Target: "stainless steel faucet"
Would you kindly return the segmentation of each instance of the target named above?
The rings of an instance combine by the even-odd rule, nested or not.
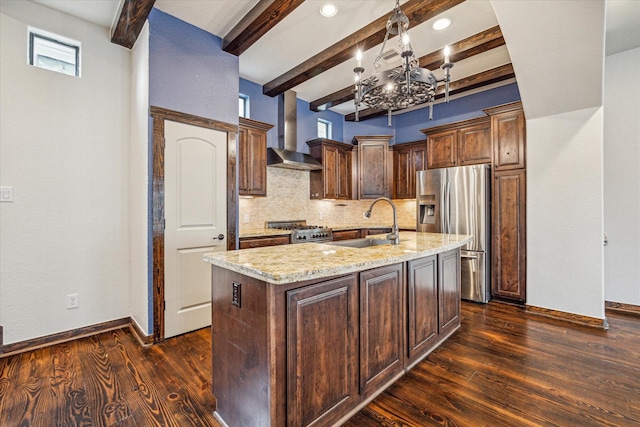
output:
[[[395,205],[392,200],[386,197],[381,197],[374,200],[369,207],[367,211],[365,211],[364,216],[366,218],[371,218],[372,209],[375,204],[380,201],[384,201],[388,202],[391,206],[393,210],[393,221],[392,232],[386,236],[388,240],[391,240],[391,244],[398,245],[400,241],[399,238],[399,230],[397,220],[397,210]]]

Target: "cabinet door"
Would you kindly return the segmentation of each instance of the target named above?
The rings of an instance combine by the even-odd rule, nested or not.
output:
[[[359,185],[359,199],[374,199],[380,197],[388,197],[387,159],[388,145],[387,140],[383,141],[369,141],[360,143],[358,149]]]
[[[238,137],[239,191],[239,195],[266,196],[267,191],[266,164],[266,131],[240,126]]]
[[[439,335],[442,336],[448,334],[457,328],[460,324],[461,289],[460,260],[459,249],[438,254],[438,284],[439,306]]]
[[[492,292],[494,297],[519,302],[526,302],[526,217],[526,180],[525,169],[494,173],[493,200],[493,238],[492,242],[493,274]]]
[[[360,394],[365,394],[376,389],[403,371],[403,327],[403,264],[398,264],[378,268],[360,273]]]
[[[412,175],[411,164],[411,149],[406,149],[404,150],[394,150],[394,197],[399,199],[406,198],[410,198],[409,196],[411,192],[410,183],[410,176]]]
[[[491,123],[488,119],[485,123],[477,124],[472,126],[466,127],[458,130],[458,155],[459,165],[462,166],[477,164],[491,163],[492,159],[491,128]]]
[[[354,406],[354,400],[358,398],[358,322],[357,275],[348,276],[287,292],[287,425],[300,426],[333,424],[341,416]]]
[[[351,166],[351,154],[349,151],[338,149],[337,152],[337,158],[336,179],[337,181],[336,188],[337,193],[335,198],[339,199],[351,199],[351,173],[352,175]]]
[[[437,339],[438,331],[437,256],[431,256],[415,260],[409,261],[407,265],[408,273],[407,296],[408,340],[407,353],[409,365],[418,360],[431,349]]]
[[[427,169],[452,167],[457,165],[457,133],[454,129],[450,131],[439,132],[428,136],[427,149]]]
[[[323,165],[324,183],[324,198],[338,198],[338,179],[339,181],[338,172],[339,151],[336,147],[325,146],[323,149],[323,157],[322,161]]]
[[[521,169],[525,167],[525,127],[524,114],[521,109],[492,115],[491,119],[492,137],[494,161],[494,167],[496,171],[517,169]]]

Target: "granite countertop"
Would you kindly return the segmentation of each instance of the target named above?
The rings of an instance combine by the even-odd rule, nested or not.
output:
[[[447,234],[406,232],[400,232],[400,245],[384,245],[361,248],[355,248],[319,243],[292,244],[204,254],[203,259],[207,262],[273,284],[284,284],[351,273],[419,258],[436,254],[460,247],[472,240],[472,236]],[[367,238],[384,238],[386,235],[374,235]]]

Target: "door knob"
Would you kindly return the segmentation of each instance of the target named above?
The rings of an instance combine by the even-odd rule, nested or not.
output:
[[[224,239],[224,235],[222,234],[217,235],[219,236],[212,238],[215,239],[222,240]]]

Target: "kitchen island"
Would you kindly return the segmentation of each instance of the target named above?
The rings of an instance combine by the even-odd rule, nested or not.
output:
[[[212,323],[213,393],[217,402],[216,416],[230,426],[334,425],[345,421],[423,358],[460,326],[460,247],[472,240],[470,236],[406,232],[400,232],[400,245],[381,244],[358,248],[327,243],[307,243],[206,254],[204,260],[212,264]],[[369,236],[373,243],[382,243],[383,236]]]

